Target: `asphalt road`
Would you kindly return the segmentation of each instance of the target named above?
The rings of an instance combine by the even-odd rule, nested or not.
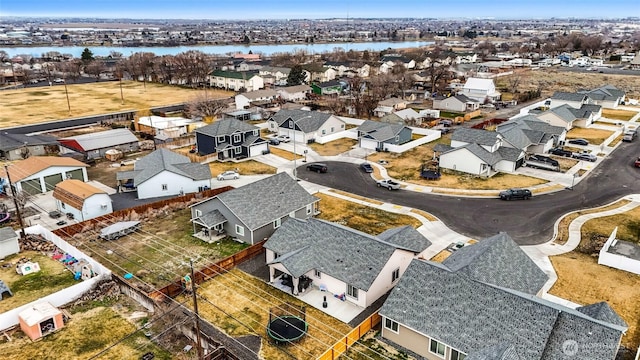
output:
[[[453,230],[473,238],[484,238],[505,230],[519,245],[533,245],[548,241],[552,238],[555,220],[570,211],[604,205],[625,195],[640,192],[640,169],[633,167],[633,162],[640,154],[640,140],[629,143],[624,143],[606,159],[572,190],[565,190],[555,193],[535,196],[529,201],[503,201],[491,198],[469,198],[422,193],[404,190],[392,191],[377,187],[371,177],[360,170],[357,164],[336,162],[328,162],[329,173],[319,174],[307,171],[304,166],[298,168],[298,177],[304,180],[377,200],[424,210],[437,216]]]

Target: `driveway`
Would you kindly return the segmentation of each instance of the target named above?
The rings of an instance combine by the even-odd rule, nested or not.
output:
[[[556,220],[566,213],[576,210],[604,205],[625,195],[640,192],[640,170],[632,166],[634,159],[640,156],[640,148],[637,143],[623,143],[583,180],[571,190],[565,190],[551,194],[534,196],[530,201],[501,201],[497,199],[473,198],[440,195],[403,190],[397,191],[388,191],[375,186],[375,181],[367,174],[360,171],[355,163],[327,162],[330,171],[324,175],[306,171],[303,167],[299,167],[298,176],[304,180],[370,198],[427,211],[435,215],[443,221],[452,229],[471,238],[484,238],[505,230],[521,245],[534,245],[549,241],[553,235],[554,224]]]

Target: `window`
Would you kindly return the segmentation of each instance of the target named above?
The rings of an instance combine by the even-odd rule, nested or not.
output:
[[[233,143],[237,143],[241,141],[241,134],[234,134],[233,137]]]
[[[443,358],[445,354],[445,345],[433,339],[430,339],[430,347],[429,352],[442,356]]]
[[[276,229],[280,227],[281,225],[281,219],[276,219],[273,223],[273,228]]]
[[[61,208],[63,209],[67,208],[66,207],[65,203],[61,203]]]
[[[244,227],[240,226],[241,225],[237,225],[236,224],[235,229],[236,234],[241,235],[239,236],[244,236]]]
[[[240,154],[242,151],[242,147],[237,147],[234,149],[234,153],[236,154]]]
[[[254,130],[253,133],[254,136],[258,136],[259,135],[259,131],[258,130]]]
[[[306,207],[306,214],[309,215],[312,213],[313,208],[313,204],[308,204]]]
[[[326,130],[324,128],[322,131],[322,135],[325,135],[326,134]]]
[[[225,137],[223,136],[218,136],[217,139],[218,142],[223,142],[225,141]]]
[[[348,285],[347,288],[347,295],[348,295],[356,299],[358,299],[358,289],[352,286],[353,285]]]
[[[163,191],[167,191],[168,189],[168,185],[166,184],[162,184],[161,186]]]
[[[392,272],[392,283],[396,281],[399,277],[399,271],[400,269],[398,268],[396,269]]]
[[[332,128],[330,130],[332,134],[334,131],[334,127],[330,127]]]
[[[289,122],[289,128],[294,129],[294,122],[295,121],[291,120]]]
[[[384,327],[396,333],[398,333],[399,327],[398,323],[390,319],[386,318],[385,319]]]
[[[466,354],[460,352],[456,350],[452,349],[451,352],[451,360],[463,360],[466,358]]]
[[[342,123],[340,127],[343,129],[345,128],[345,125],[343,124]]]
[[[321,278],[321,273],[320,271],[316,269],[315,271],[314,269],[314,276],[317,278]]]
[[[395,138],[395,141],[398,142],[399,142],[400,138],[398,134]]]

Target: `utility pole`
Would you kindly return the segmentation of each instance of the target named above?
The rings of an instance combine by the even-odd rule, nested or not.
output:
[[[66,76],[63,80],[65,90],[66,98],[68,106],[69,115],[71,115],[70,101],[69,98],[68,90],[66,80]]]
[[[5,165],[5,170],[8,179],[9,185],[16,210],[16,215],[17,215],[20,227],[20,236],[23,241],[26,237],[24,230],[24,226],[19,204],[17,198],[15,189],[13,184],[11,180],[8,168],[8,165]]]
[[[195,321],[196,337],[197,344],[196,344],[198,355],[198,359],[200,360],[204,359],[202,346],[201,345],[201,340],[199,322],[199,317],[197,300],[196,291],[196,283],[195,285],[196,280],[194,275],[193,262],[194,261],[190,260],[191,276],[191,287],[195,317],[194,318]]]

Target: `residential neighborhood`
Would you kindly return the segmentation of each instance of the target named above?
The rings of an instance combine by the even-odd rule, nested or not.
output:
[[[200,359],[357,359],[458,360],[537,359],[638,360],[640,350],[640,212],[640,139],[640,74],[634,68],[640,47],[633,34],[638,19],[600,20],[390,20],[333,19],[283,21],[140,22],[118,30],[92,30],[98,23],[25,22],[15,19],[0,26],[0,43],[9,46],[86,46],[82,56],[12,56],[0,49],[0,127],[0,351],[10,359],[63,358]],[[428,44],[382,50],[273,53],[255,51],[214,54],[194,50],[164,55],[147,52],[94,56],[89,46],[162,45],[206,46],[332,42],[410,41]]]

